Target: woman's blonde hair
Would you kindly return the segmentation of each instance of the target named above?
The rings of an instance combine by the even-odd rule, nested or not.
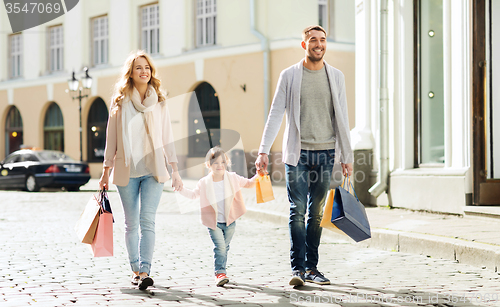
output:
[[[211,148],[208,152],[206,156],[206,160],[205,165],[208,168],[212,167],[211,166],[215,161],[217,159],[221,156],[223,161],[226,165],[226,169],[227,168],[231,166],[231,161],[228,156],[223,149],[218,146]]]
[[[124,98],[132,92],[134,86],[132,78],[133,68],[136,59],[143,57],[148,63],[150,67],[151,73],[151,77],[148,83],[154,88],[158,96],[158,102],[166,101],[166,95],[161,88],[161,83],[160,79],[156,76],[157,71],[155,66],[150,56],[143,50],[138,50],[131,53],[126,60],[123,66],[120,78],[116,83],[114,89],[112,97],[112,108],[120,106]]]

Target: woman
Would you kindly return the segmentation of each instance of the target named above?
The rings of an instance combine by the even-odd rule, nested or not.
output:
[[[133,272],[132,284],[137,285],[143,290],[154,284],[153,278],[149,277],[155,240],[155,217],[163,189],[163,185],[170,177],[167,171],[166,158],[172,169],[172,186],[176,191],[182,188],[182,181],[178,173],[177,164],[170,119],[165,96],[160,88],[160,81],[156,76],[156,70],[150,56],[143,51],[137,51],[129,56],[124,65],[120,79],[115,86],[107,129],[106,145],[102,176],[99,182],[100,189],[108,188],[110,168],[113,168],[112,181],[117,187],[125,214],[125,233],[126,243],[130,264]]]

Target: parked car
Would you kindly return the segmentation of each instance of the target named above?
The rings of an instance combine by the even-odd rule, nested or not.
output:
[[[31,192],[39,191],[40,188],[45,187],[65,188],[69,191],[77,191],[80,187],[88,182],[90,178],[89,167],[87,163],[74,160],[62,152],[58,151],[44,150],[33,150],[23,149],[11,153],[4,161],[0,162],[0,188],[21,188]]]

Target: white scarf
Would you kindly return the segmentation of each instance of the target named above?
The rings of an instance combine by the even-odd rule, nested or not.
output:
[[[167,175],[166,168],[162,145],[161,130],[155,129],[155,120],[161,120],[161,107],[159,103],[157,94],[153,87],[149,84],[144,101],[135,87],[133,89],[132,95],[122,103],[122,131],[125,156],[125,165],[129,166],[131,161],[136,168],[138,164],[143,158],[147,169],[156,177]]]

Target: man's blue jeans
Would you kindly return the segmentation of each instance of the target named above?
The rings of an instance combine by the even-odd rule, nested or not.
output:
[[[334,162],[335,152],[334,148],[329,150],[320,150],[316,151],[302,150],[300,156],[297,166],[285,165],[286,175],[287,191],[290,204],[290,211],[289,226],[291,246],[290,254],[292,270],[297,270],[303,272],[310,269],[316,269],[319,257],[318,250],[322,229],[320,225],[327,193],[329,189]],[[307,224],[305,224],[305,220],[306,208],[308,213]]]
[[[226,223],[217,223],[217,227],[215,230],[208,228],[209,233],[212,240],[214,244],[214,265],[215,275],[223,273],[226,274],[227,254],[228,256],[229,245],[234,234],[236,226],[236,222],[234,222],[227,226]]]
[[[132,271],[141,273],[146,272],[149,276],[151,265],[155,242],[155,217],[162,193],[164,184],[159,182],[151,175],[134,178],[130,178],[129,182],[127,186],[117,186],[121,201],[123,206],[125,217],[125,237],[127,250]],[[140,227],[140,236],[139,233],[139,225]]]

